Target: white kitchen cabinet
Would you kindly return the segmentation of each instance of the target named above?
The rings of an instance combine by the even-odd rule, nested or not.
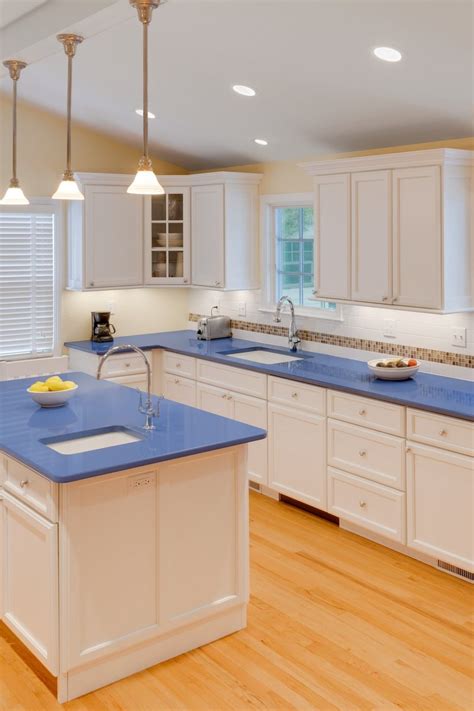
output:
[[[348,173],[336,175],[318,176],[314,179],[314,218],[315,234],[314,267],[315,281],[313,293],[317,299],[351,299],[351,254],[350,213],[350,177]]]
[[[427,166],[418,168],[402,168],[393,171],[393,303],[402,306],[415,306],[438,309],[442,307],[441,233],[440,166]],[[377,268],[381,265],[376,260]]]
[[[104,174],[78,174],[78,180],[84,195],[84,201],[72,202],[68,207],[68,288],[79,290],[143,286],[143,197],[126,193],[133,176]]]
[[[407,514],[408,546],[441,561],[474,572],[474,460],[470,457],[440,450],[434,447],[412,444],[410,441],[407,453]]]
[[[268,448],[269,486],[281,493],[323,510],[327,510],[326,479],[326,418],[299,410],[269,403],[268,408]]]
[[[191,261],[190,187],[167,186],[165,176],[159,179],[165,190],[165,194],[157,196],[145,197],[144,202],[145,215],[144,220],[144,249],[145,261],[144,265],[145,283],[153,285],[185,285],[190,283]]]
[[[195,381],[185,378],[179,377],[165,372],[162,379],[163,387],[163,394],[166,399],[172,400],[188,406],[195,407],[196,405],[196,385]]]
[[[474,152],[454,149],[425,150],[313,162],[301,165],[314,177],[315,213],[315,296],[319,298],[447,313],[474,309],[474,279],[473,180]]]
[[[258,398],[252,397],[201,383],[197,383],[197,407],[212,413],[240,421],[259,428],[267,430],[267,409],[266,402]],[[262,440],[248,444],[248,472],[250,480],[263,484],[267,484],[267,440]]]
[[[1,616],[3,621],[47,668],[55,676],[58,672],[58,541],[57,524],[50,522],[3,490],[1,496],[2,522],[0,560],[2,590],[1,597]]]
[[[378,303],[389,302],[392,290],[391,253],[391,171],[366,171],[351,174],[351,217],[352,279],[351,300]]]
[[[192,246],[192,285],[218,289],[248,289],[257,288],[259,284],[258,263],[258,184],[262,178],[259,174],[224,173],[193,175],[191,193]]]
[[[105,378],[110,382],[125,386],[146,393],[148,385],[146,374],[139,374],[135,375],[129,375],[121,377],[109,378]]]

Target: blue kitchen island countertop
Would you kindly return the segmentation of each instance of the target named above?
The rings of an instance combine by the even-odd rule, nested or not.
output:
[[[96,379],[83,373],[73,372],[67,375],[80,386],[77,394],[63,407],[48,409],[39,407],[25,390],[36,378],[20,379],[0,382],[0,450],[55,482],[64,483],[112,472],[134,468],[263,439],[267,435],[264,430],[167,400],[160,401],[160,417],[155,419],[156,430],[148,432],[142,430],[146,417],[138,411],[139,394],[131,388]],[[125,428],[140,436],[139,441],[77,454],[60,454],[47,446],[48,441],[66,439],[80,435],[93,435],[97,432]]]
[[[115,345],[133,344],[145,350],[161,349],[298,381],[352,393],[397,404],[474,421],[474,384],[470,381],[418,372],[416,377],[403,381],[381,381],[370,373],[365,362],[301,350],[296,354],[301,360],[271,365],[245,361],[231,356],[228,352],[259,347],[288,354],[288,349],[248,340],[232,338],[207,341],[198,340],[194,330],[175,331],[115,338],[113,343],[98,344],[87,341],[70,342],[65,344],[69,348],[102,355]]]

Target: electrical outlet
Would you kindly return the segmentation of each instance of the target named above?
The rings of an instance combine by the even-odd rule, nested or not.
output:
[[[392,319],[384,319],[383,336],[389,338],[396,338],[396,324],[397,324],[396,320]]]
[[[133,491],[138,491],[153,485],[154,481],[153,475],[139,475],[134,477],[130,477],[128,480],[128,488]]]
[[[112,316],[114,314],[115,302],[112,300],[111,300],[107,302],[106,306],[106,310],[110,312]]]
[[[244,317],[246,316],[246,303],[244,302],[240,302],[238,305],[238,315]]]
[[[457,327],[452,329],[452,333],[451,344],[454,346],[464,348],[466,347],[466,327]]]

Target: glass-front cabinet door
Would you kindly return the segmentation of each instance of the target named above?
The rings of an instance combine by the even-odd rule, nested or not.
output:
[[[190,189],[186,187],[170,187],[165,189],[165,194],[145,199],[145,282],[151,284],[177,285],[190,283]]]

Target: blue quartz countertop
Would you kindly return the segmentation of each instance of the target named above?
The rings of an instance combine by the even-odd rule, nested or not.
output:
[[[161,349],[298,381],[352,393],[389,402],[474,421],[474,384],[470,381],[418,372],[416,377],[403,381],[383,381],[375,378],[369,371],[365,362],[301,350],[296,354],[300,360],[272,365],[249,362],[230,356],[228,352],[259,347],[288,354],[289,350],[248,340],[232,338],[203,341],[197,339],[194,330],[175,331],[115,338],[113,343],[100,344],[84,341],[66,343],[66,347],[100,355],[106,353],[113,345],[134,344],[144,350]]]
[[[160,417],[155,420],[156,429],[150,432],[142,430],[146,417],[138,411],[139,394],[131,388],[104,381],[98,381],[86,374],[73,372],[67,377],[80,385],[77,394],[63,407],[47,409],[39,407],[25,390],[37,379],[22,379],[0,382],[0,449],[55,482],[64,483],[112,472],[133,468],[249,442],[265,438],[266,434],[264,430],[167,400],[160,401]],[[111,430],[125,428],[142,437],[139,441],[72,455],[61,454],[49,448],[45,442],[58,439],[69,439],[71,435],[95,434],[99,430]]]

